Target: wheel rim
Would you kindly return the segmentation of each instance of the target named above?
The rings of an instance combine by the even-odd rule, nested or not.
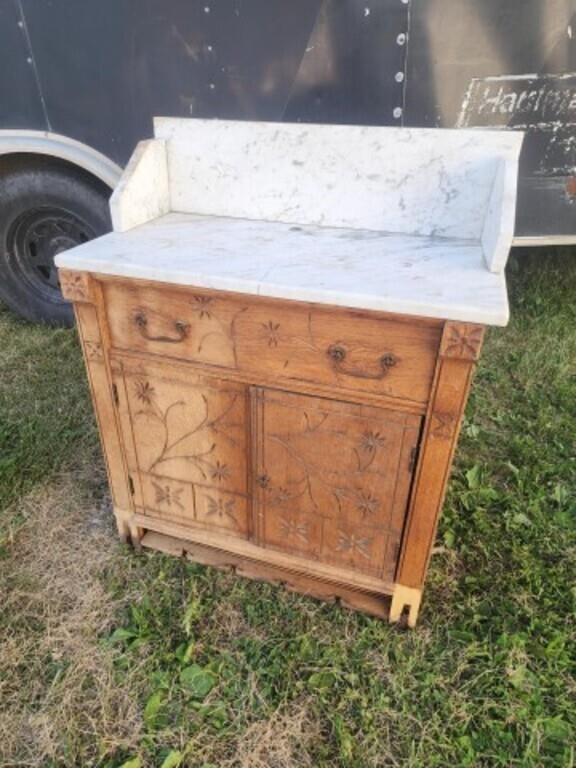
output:
[[[26,211],[14,221],[8,235],[8,250],[13,260],[14,265],[29,287],[46,301],[62,303],[58,274],[54,259],[60,253],[94,238],[96,233],[82,218],[64,209],[43,207]]]

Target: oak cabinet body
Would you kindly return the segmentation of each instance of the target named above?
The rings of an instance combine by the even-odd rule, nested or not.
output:
[[[114,232],[56,256],[64,295],[74,303],[103,444],[119,533],[133,543],[235,570],[249,577],[281,582],[294,589],[397,621],[406,612],[408,625],[414,625],[473,368],[481,349],[484,325],[506,325],[508,318],[505,267],[514,228],[517,170],[522,135],[510,131],[442,130],[157,118],[153,138],[139,143],[110,201]]]
[[[61,271],[64,292],[74,303],[101,431],[120,533],[136,543],[183,553],[203,562],[232,566],[249,576],[283,581],[293,588],[325,598],[336,598],[365,611],[395,619],[407,607],[409,624],[415,622],[427,563],[473,365],[479,354],[483,331],[481,326],[360,311]]]

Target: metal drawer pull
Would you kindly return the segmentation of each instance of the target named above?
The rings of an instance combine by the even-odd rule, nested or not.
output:
[[[333,368],[339,373],[359,378],[379,380],[386,376],[390,368],[394,367],[398,362],[398,358],[392,353],[388,352],[381,356],[378,362],[381,370],[375,373],[371,373],[361,369],[346,366],[345,363],[347,352],[346,348],[340,344],[333,344],[327,349],[327,354],[333,365]]]
[[[134,322],[140,333],[145,339],[149,341],[171,343],[178,343],[183,341],[188,335],[190,328],[190,324],[177,320],[173,323],[176,334],[175,337],[161,335],[155,336],[149,334],[148,329],[148,320],[144,311],[140,310],[134,316]]]

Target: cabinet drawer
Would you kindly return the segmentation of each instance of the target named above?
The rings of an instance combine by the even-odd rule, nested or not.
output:
[[[152,353],[235,370],[249,380],[262,379],[287,383],[298,381],[352,394],[359,393],[392,397],[415,403],[426,403],[430,391],[442,326],[440,322],[391,319],[387,316],[335,308],[326,308],[294,302],[187,289],[177,290],[134,283],[126,284],[104,283],[112,345],[118,348]]]

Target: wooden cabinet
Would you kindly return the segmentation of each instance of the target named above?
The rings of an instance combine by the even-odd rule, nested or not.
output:
[[[233,566],[241,574],[280,581],[292,588],[397,620],[404,609],[412,626],[416,620],[424,578],[472,370],[482,342],[482,326],[356,311],[254,297],[61,271],[63,291],[74,303],[108,468],[119,532],[137,544],[163,549],[218,566]]]

